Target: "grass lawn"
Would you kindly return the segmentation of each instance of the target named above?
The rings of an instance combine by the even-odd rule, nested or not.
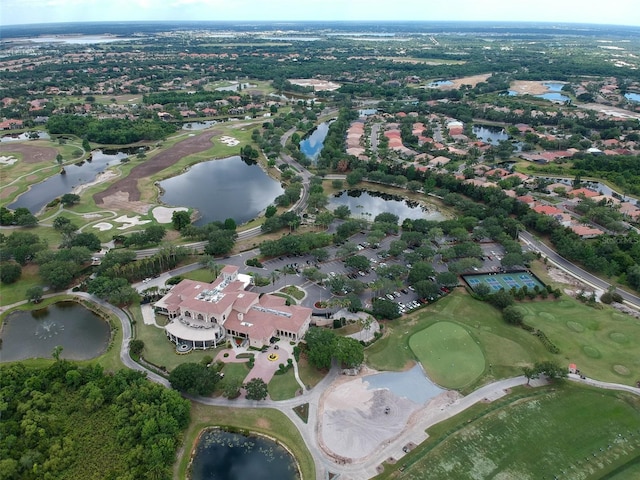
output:
[[[409,344],[409,339],[415,334],[439,322],[450,322],[463,328],[480,349],[485,359],[482,365],[484,372],[477,380],[464,388],[462,393],[467,393],[482,385],[498,379],[522,374],[522,366],[531,364],[538,360],[552,358],[536,337],[519,328],[506,324],[497,310],[489,304],[475,300],[460,288],[449,295],[415,313],[390,322],[384,322],[384,337],[379,340],[365,350],[366,362],[375,369],[398,371],[408,368],[418,360]],[[428,362],[423,365],[429,375],[435,375]],[[459,353],[463,358],[466,354],[464,349],[460,349]],[[484,365],[491,365],[490,369],[484,369]]]
[[[202,429],[212,426],[222,426],[240,428],[266,435],[277,440],[291,451],[299,463],[302,473],[302,478],[306,480],[312,480],[316,478],[315,471],[315,463],[300,434],[291,421],[279,411],[271,409],[245,409],[208,406],[192,402],[191,413],[191,422],[184,436],[185,440],[177,462],[174,474],[174,478],[186,478],[186,471],[190,458],[190,454],[196,443],[197,437]]]
[[[247,375],[251,371],[248,367],[248,362],[244,362],[242,363],[226,363],[221,371],[224,375],[224,377],[217,385],[216,391],[216,395],[222,394],[225,385],[233,379],[238,379],[242,383]]]
[[[481,375],[485,368],[485,359],[482,351],[467,331],[460,325],[450,322],[439,322],[411,336],[409,340],[409,346],[430,376],[437,384],[447,388],[457,389],[469,384]]]
[[[8,285],[3,284],[1,288],[0,301],[0,305],[10,305],[27,299],[26,294],[28,289],[34,286],[41,285],[42,281],[38,273],[38,265],[29,264],[29,265],[22,267],[22,273],[20,278],[18,281]]]
[[[302,300],[304,297],[305,293],[297,287],[293,285],[289,285],[289,286],[284,287],[280,290],[284,293],[296,299],[297,300]]]
[[[447,479],[475,478],[534,479],[548,478],[577,479],[599,479],[640,457],[640,398],[633,395],[584,387],[566,382],[557,385],[533,389],[525,387],[514,389],[514,394],[490,404],[479,404],[457,416],[428,429],[429,439],[403,459],[404,471],[400,473],[398,465],[389,466],[379,478],[424,478],[424,472],[429,472],[428,478]],[[629,475],[638,465],[631,463],[622,478],[633,478]]]
[[[300,378],[303,383],[306,387],[310,389],[314,387],[323,379],[327,372],[325,371],[320,371],[313,367],[308,363],[307,359],[302,356],[298,362],[298,370]]]
[[[143,358],[149,362],[157,366],[164,367],[170,371],[177,366],[183,363],[199,363],[206,355],[215,358],[216,354],[225,347],[218,347],[217,349],[203,350],[196,350],[184,355],[177,354],[175,350],[175,345],[169,341],[165,334],[165,330],[152,325],[144,325],[139,307],[135,306],[130,309],[136,321],[135,332],[135,338],[144,341]]]
[[[213,281],[214,277],[213,272],[205,268],[200,269],[196,270],[180,275],[184,278],[190,279],[196,281],[205,282],[209,283]]]
[[[274,375],[268,386],[269,397],[273,400],[283,400],[293,398],[300,387],[295,378],[293,368],[291,368],[288,372],[282,375]]]

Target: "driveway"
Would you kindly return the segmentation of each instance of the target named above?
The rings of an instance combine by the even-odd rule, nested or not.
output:
[[[254,366],[247,376],[244,380],[244,384],[255,378],[260,378],[267,384],[270,382],[281,363],[286,365],[290,354],[284,349],[280,348],[276,351],[275,346],[270,347],[266,352],[251,352],[255,354],[255,361]],[[271,360],[268,358],[272,355],[277,355],[276,360]]]

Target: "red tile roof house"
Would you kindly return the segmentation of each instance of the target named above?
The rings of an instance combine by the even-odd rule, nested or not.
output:
[[[550,205],[536,205],[533,209],[535,212],[547,215],[554,216],[560,215],[563,213],[562,210]]]
[[[594,238],[605,233],[602,230],[588,226],[584,225],[574,225],[570,227],[572,231],[578,235],[583,239]]]
[[[600,195],[599,193],[589,189],[583,188],[578,188],[580,189],[575,189],[570,192],[569,195],[571,197],[577,197],[584,196],[585,198],[589,198],[596,197]]]
[[[185,344],[194,349],[202,349],[215,348],[228,339],[239,338],[248,346],[259,348],[269,344],[271,337],[285,338],[291,341],[300,341],[308,330],[311,318],[311,309],[300,306],[287,306],[284,298],[268,294],[263,295],[245,290],[251,284],[251,277],[238,273],[238,267],[226,265],[213,283],[208,283],[184,279],[154,305],[155,311],[160,314],[165,315],[171,320],[165,327],[167,337],[177,345]]]

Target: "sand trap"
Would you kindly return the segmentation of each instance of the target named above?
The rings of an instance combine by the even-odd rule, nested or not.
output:
[[[0,156],[0,164],[5,165],[12,165],[18,161],[18,159],[12,156]]]
[[[180,211],[188,211],[188,209],[184,207],[178,207],[172,208],[160,206],[153,209],[152,214],[155,219],[158,223],[172,223],[172,216],[173,212]]]
[[[220,142],[230,147],[237,146],[240,142],[236,138],[229,136],[224,136],[220,137]]]
[[[94,225],[93,224],[93,228],[95,228],[99,230],[100,231],[107,231],[113,228],[113,225],[107,222],[101,222]]]
[[[114,221],[120,223],[124,224],[116,229],[122,230],[127,229],[132,227],[146,224],[151,222],[151,220],[140,220],[140,216],[138,215],[131,217],[124,215],[115,219]]]
[[[72,193],[79,194],[90,187],[98,184],[103,183],[114,178],[118,176],[118,173],[110,170],[103,172],[99,173],[93,181],[77,186],[73,188]]]
[[[94,218],[98,218],[102,217],[102,214],[96,213],[86,213],[88,214],[83,214],[82,217],[88,219]]]

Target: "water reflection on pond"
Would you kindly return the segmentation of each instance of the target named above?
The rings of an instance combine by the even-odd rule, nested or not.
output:
[[[323,122],[301,141],[299,146],[302,153],[305,154],[308,159],[315,163],[324,145],[324,141],[328,133],[330,122]]]
[[[127,157],[127,153],[115,152],[111,154],[97,150],[92,153],[91,160],[81,161],[76,164],[64,165],[65,174],[57,173],[43,181],[30,187],[28,191],[20,195],[8,208],[13,209],[25,207],[35,214],[51,201],[67,193],[71,193],[74,188],[93,181],[99,173],[104,171],[110,165],[119,164],[121,159]]]
[[[94,358],[102,354],[108,345],[110,337],[110,327],[108,323],[97,315],[78,303],[72,302],[59,302],[45,308],[32,311],[16,311],[9,314],[5,320],[1,335],[2,343],[0,350],[0,358],[2,362],[15,361],[33,358],[50,358],[55,347],[62,346],[63,350],[60,357],[75,360],[85,360]]]
[[[424,219],[438,221],[446,219],[434,206],[427,207],[419,203],[404,198],[400,196],[378,192],[356,189],[344,191],[331,198],[329,204],[329,209],[334,209],[341,205],[346,205],[351,211],[352,218],[362,218],[371,221],[380,213],[388,212],[398,216],[401,221],[407,218],[412,219]]]
[[[254,218],[269,205],[273,203],[276,197],[284,193],[280,183],[273,179],[257,164],[243,161],[239,155],[223,159],[209,161],[193,165],[187,172],[159,183],[163,193],[160,198],[163,203],[173,206],[184,206],[197,209],[200,216],[195,225],[203,225],[213,221],[223,221],[228,218],[233,218],[239,225]]]
[[[246,436],[241,434],[227,432],[217,429],[212,429],[204,432],[199,439],[191,467],[191,480],[207,480],[211,479],[232,480],[270,480],[274,479],[283,480],[294,480],[300,478],[295,461],[288,451],[273,441],[263,437],[255,436]]]
[[[508,140],[509,136],[508,135],[503,128],[484,125],[474,125],[472,131],[477,137],[483,141],[492,145],[498,145],[500,141]]]

